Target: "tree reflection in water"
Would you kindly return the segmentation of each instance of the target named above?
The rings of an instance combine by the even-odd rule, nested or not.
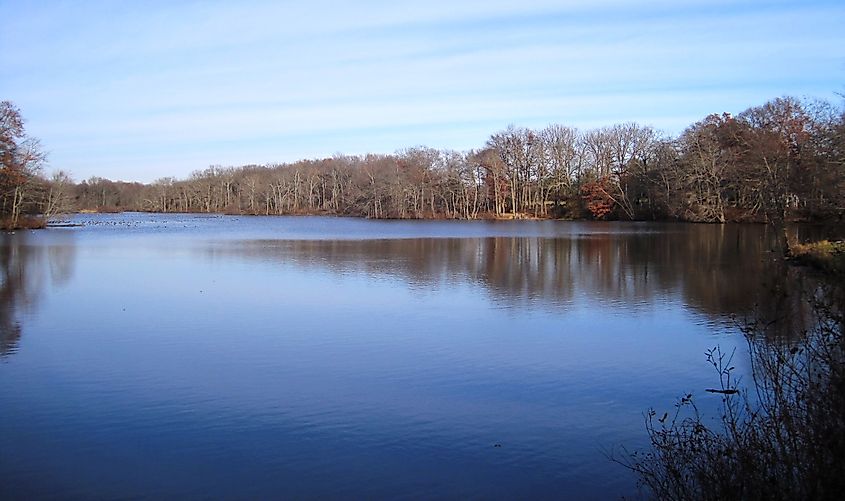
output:
[[[672,224],[632,231],[599,231],[554,238],[520,237],[348,240],[263,240],[244,242],[229,241],[202,251],[210,255],[218,253],[326,268],[338,274],[364,272],[375,276],[390,277],[427,289],[463,284],[479,286],[497,303],[513,307],[565,309],[580,300],[595,301],[608,306],[624,303],[627,308],[650,305],[663,298],[677,298],[717,322],[758,311],[759,304],[772,309],[773,314],[783,310],[792,296],[784,293],[797,279],[772,252],[773,236],[766,226]]]
[[[627,310],[638,307],[651,308],[663,298],[676,298],[715,321],[725,321],[733,315],[747,315],[766,308],[773,317],[788,311],[801,323],[803,308],[795,294],[787,294],[801,279],[772,255],[773,237],[766,226],[665,224],[637,225],[622,226],[584,225],[585,232],[553,237],[411,238],[343,240],[226,240],[218,245],[200,247],[202,253],[212,258],[217,253],[325,269],[340,274],[359,272],[401,280],[420,290],[432,291],[456,285],[476,286],[494,302],[505,307],[564,310],[585,301],[612,308],[614,304],[624,304]],[[15,353],[22,333],[20,314],[35,308],[45,288],[67,282],[73,274],[76,236],[73,231],[51,230],[0,235],[0,357]]]
[[[18,316],[22,313],[29,312],[36,308],[39,300],[47,287],[58,286],[68,282],[72,275],[74,266],[75,250],[72,233],[60,231],[51,232],[13,232],[0,235],[0,357],[6,357],[16,352],[23,330]]]

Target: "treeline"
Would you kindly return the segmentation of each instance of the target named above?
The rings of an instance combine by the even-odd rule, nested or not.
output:
[[[841,220],[845,206],[845,112],[827,103],[785,97],[749,109],[736,116],[712,115],[686,129],[679,137],[666,137],[651,127],[630,123],[583,131],[555,123],[541,130],[512,127],[492,135],[481,149],[465,152],[416,147],[386,155],[343,156],[281,164],[234,167],[212,166],[185,179],[164,178],[147,185],[93,178],[74,185],[64,175],[50,181],[52,201],[46,209],[110,211],[197,212],[245,214],[330,214],[382,218],[423,218],[538,217],[640,220],[679,220],[700,222],[761,221],[780,223],[791,217],[806,220]]]

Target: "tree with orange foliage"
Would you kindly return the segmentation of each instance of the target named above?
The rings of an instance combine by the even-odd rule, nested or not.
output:
[[[581,186],[581,195],[589,211],[595,219],[604,219],[612,212],[615,205],[615,201],[608,191],[611,183],[608,176],[602,176],[597,179],[586,182]]]

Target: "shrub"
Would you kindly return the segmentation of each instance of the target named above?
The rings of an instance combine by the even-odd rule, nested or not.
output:
[[[673,412],[660,416],[652,409],[646,415],[646,427],[651,443],[651,450],[623,454],[613,459],[636,472],[640,482],[655,498],[671,500],[711,499],[739,499],[794,500],[839,499],[845,491],[845,344],[841,304],[832,299],[837,295],[831,292],[824,295],[816,293],[810,301],[815,313],[815,322],[792,339],[772,339],[769,335],[771,323],[755,322],[742,327],[750,348],[753,382],[750,388],[741,388],[734,377],[733,354],[725,354],[717,347],[707,352],[707,359],[719,376],[719,387],[707,391],[721,395],[720,415],[715,426],[707,424],[691,393],[679,400]]]

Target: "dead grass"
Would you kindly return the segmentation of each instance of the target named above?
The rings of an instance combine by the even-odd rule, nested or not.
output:
[[[806,243],[794,243],[790,244],[790,257],[794,262],[812,267],[820,270],[837,274],[845,274],[845,242],[841,241],[837,241],[821,240],[821,241]]]
[[[20,216],[16,222],[11,218],[5,218],[0,221],[0,228],[7,231],[26,229],[42,229],[47,226],[47,222],[46,218],[38,216]]]

